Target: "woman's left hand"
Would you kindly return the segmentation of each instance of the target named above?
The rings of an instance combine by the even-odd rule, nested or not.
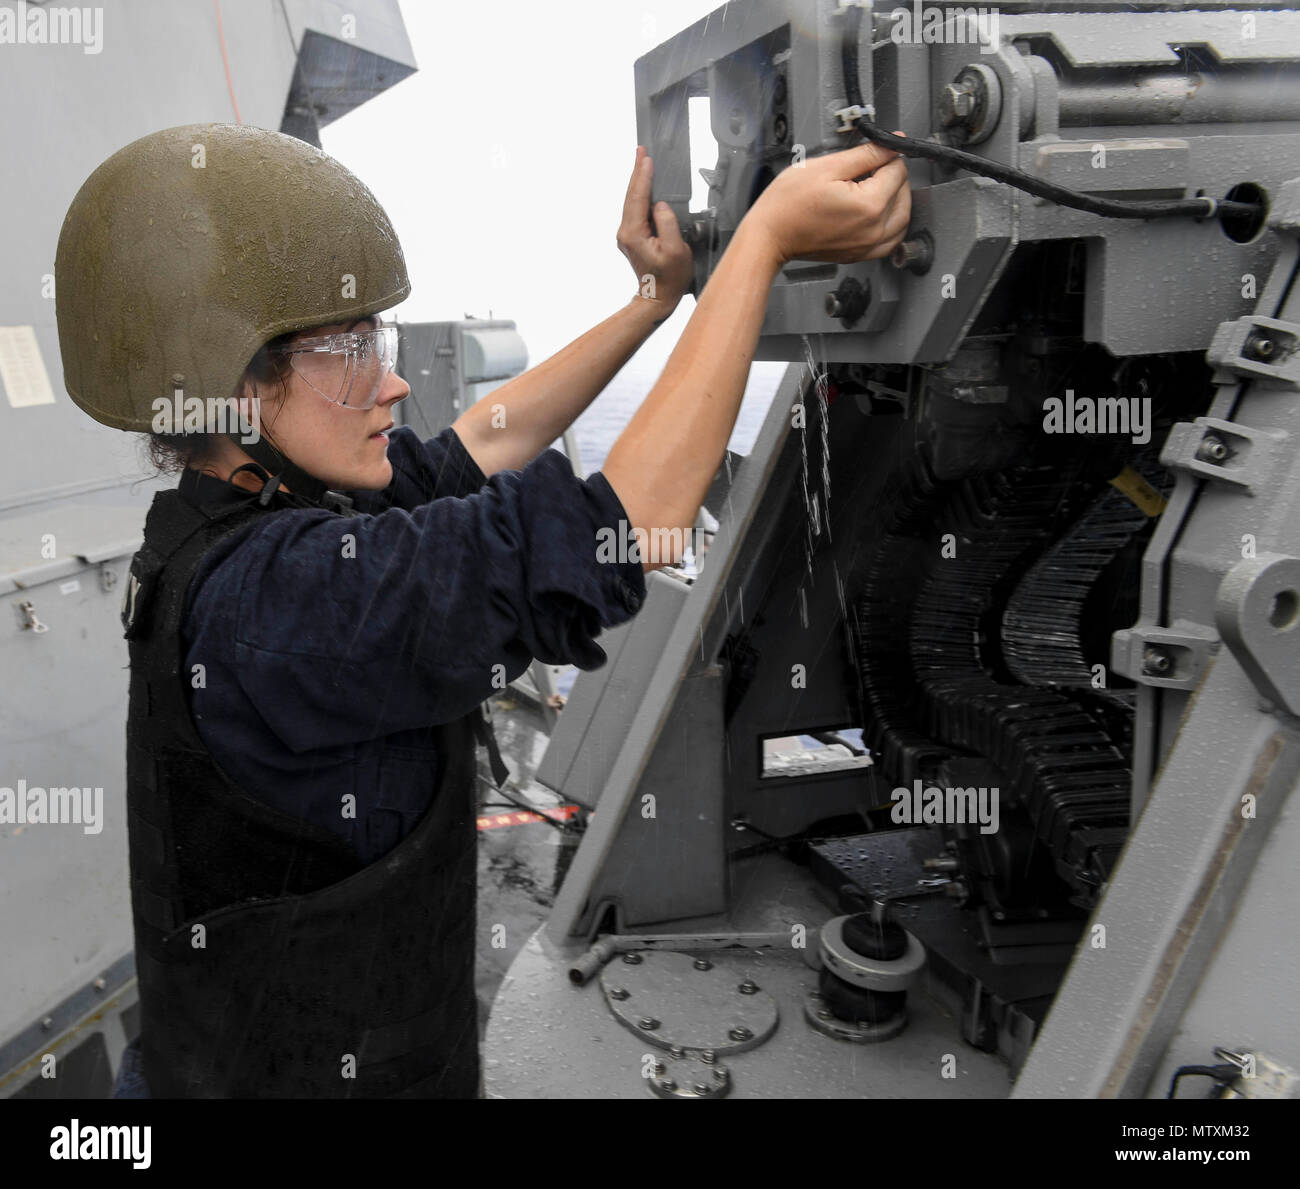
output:
[[[661,306],[663,318],[669,316],[692,283],[694,266],[692,252],[682,237],[675,214],[666,203],[658,203],[651,213],[650,204],[653,163],[643,146],[638,146],[636,163],[626,194],[622,220],[617,236],[618,248],[628,259],[636,273],[639,295]],[[653,233],[649,220],[652,214],[654,222]]]

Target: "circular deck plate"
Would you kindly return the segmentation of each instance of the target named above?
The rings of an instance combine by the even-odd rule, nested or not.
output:
[[[607,1004],[619,1022],[646,1042],[659,1048],[734,1054],[757,1046],[773,1034],[780,1014],[775,999],[761,988],[762,970],[757,967],[753,974],[738,973],[732,963],[697,970],[694,955],[665,951],[637,951],[638,962],[630,964],[617,955],[601,972],[601,987]],[[759,987],[748,995],[738,989],[749,978]]]
[[[656,1072],[646,1080],[652,1094],[657,1097],[671,1099],[717,1099],[726,1096],[731,1086],[730,1074],[725,1066],[715,1063],[710,1064],[692,1056],[685,1056],[679,1059],[660,1061]]]

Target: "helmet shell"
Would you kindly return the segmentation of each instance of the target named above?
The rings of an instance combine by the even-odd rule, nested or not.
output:
[[[402,250],[384,209],[361,181],[336,160],[297,138],[263,129],[227,124],[194,124],[165,129],[136,140],[105,160],[81,186],[64,219],[56,253],[56,313],[66,389],[75,403],[98,422],[124,430],[150,431],[155,401],[182,389],[186,398],[230,398],[252,356],[266,341],[285,333],[372,315],[405,299],[411,290]]]

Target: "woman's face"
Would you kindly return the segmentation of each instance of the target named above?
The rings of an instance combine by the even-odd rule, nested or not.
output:
[[[384,377],[376,404],[370,409],[355,409],[332,403],[290,368],[285,379],[286,396],[281,398],[278,385],[261,385],[260,433],[298,466],[335,490],[383,490],[392,479],[392,469],[387,457],[388,431],[394,425],[393,406],[411,392],[408,384],[393,371]],[[362,319],[312,328],[294,338],[303,338],[374,329],[380,323],[377,315]],[[346,366],[345,356],[328,356],[329,366],[336,366],[341,376]]]

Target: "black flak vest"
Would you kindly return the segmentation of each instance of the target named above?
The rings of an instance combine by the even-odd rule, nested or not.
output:
[[[476,816],[474,740],[486,741],[480,711],[431,730],[441,766],[429,808],[408,836],[380,859],[363,867],[341,838],[253,799],[222,772],[198,736],[189,709],[181,630],[189,582],[202,556],[224,537],[284,508],[247,504],[200,508],[174,491],[157,494],[147,518],[143,546],[133,559],[123,609],[131,672],[127,740],[127,797],[132,903],[141,1014],[141,1055],[153,1097],[475,1097],[478,1092],[477,1007],[474,987]]]

